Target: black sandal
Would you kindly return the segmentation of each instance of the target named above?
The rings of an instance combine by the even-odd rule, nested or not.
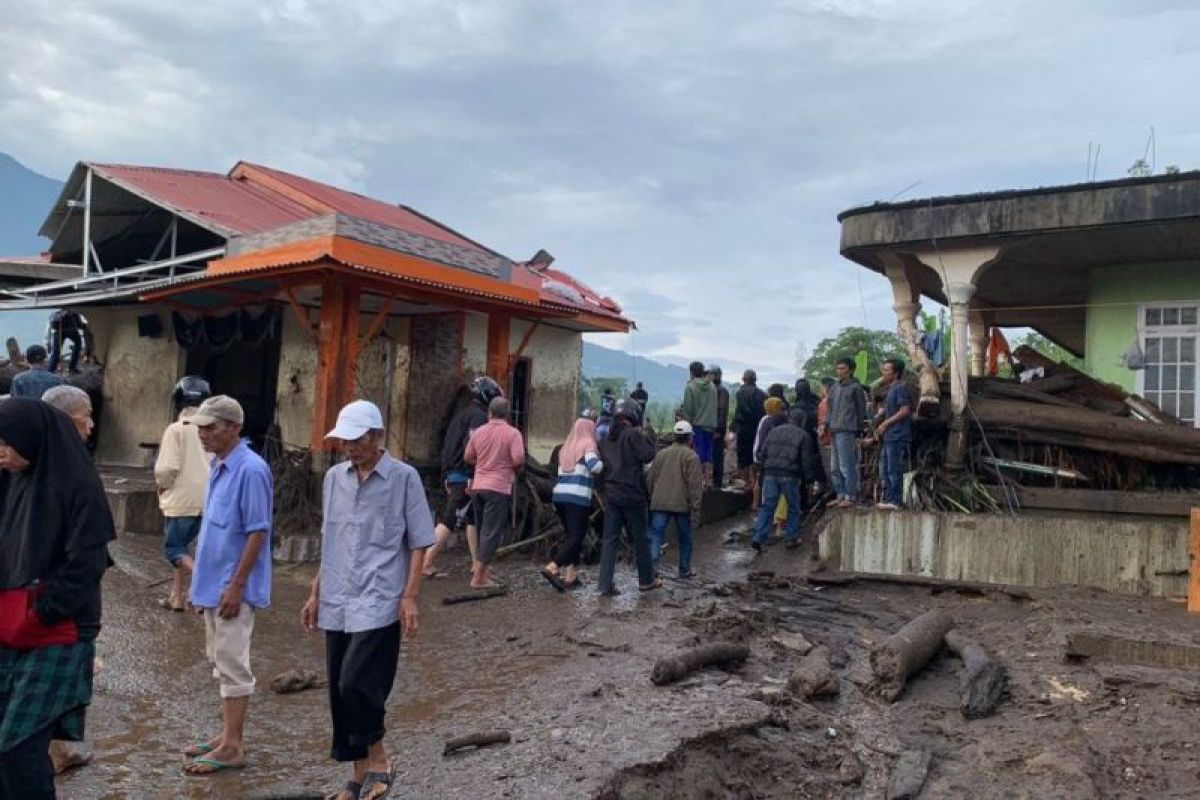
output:
[[[362,800],[382,800],[389,795],[392,787],[395,768],[393,764],[389,762],[389,772],[378,772],[368,771],[364,777],[362,788],[358,796]],[[386,791],[371,798],[368,794],[368,790],[373,790],[381,784]]]
[[[567,587],[563,580],[557,575],[544,568],[540,572],[545,579],[557,592],[561,593],[565,592]]]
[[[362,789],[362,785],[353,781],[347,781],[344,787],[332,793],[325,796],[325,800],[338,800],[345,792],[350,791],[353,800],[358,800]]]

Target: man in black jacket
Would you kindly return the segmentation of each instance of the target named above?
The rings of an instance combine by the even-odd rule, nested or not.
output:
[[[503,394],[500,384],[488,377],[479,375],[469,386],[470,402],[455,415],[448,426],[440,456],[440,462],[447,498],[439,513],[435,530],[436,542],[425,554],[423,577],[435,577],[438,573],[435,562],[470,500],[468,489],[473,469],[464,461],[464,452],[471,432],[488,422],[487,406],[492,399]],[[466,530],[473,571],[477,566],[478,533],[475,525],[468,520]]]
[[[744,473],[754,470],[754,443],[759,423],[764,415],[764,404],[767,396],[756,384],[756,372],[748,369],[744,372],[742,385],[738,390],[735,397],[735,412],[732,424],[732,428],[736,436],[737,447],[738,469]],[[754,484],[754,475],[743,475],[749,484]]]
[[[633,548],[639,581],[639,590],[646,591],[658,588],[663,584],[654,575],[647,530],[649,503],[649,494],[644,468],[654,460],[656,453],[655,444],[641,427],[640,406],[632,399],[617,400],[611,431],[599,444],[600,456],[603,463],[604,532],[598,579],[598,588],[602,596],[619,594],[614,584],[614,574],[622,528],[629,534]]]
[[[717,421],[713,433],[713,451],[712,486],[718,489],[722,488],[724,483],[726,444],[726,438],[728,427],[730,395],[723,383],[721,366],[713,364],[707,368],[708,376],[715,386],[717,391]]]
[[[781,495],[787,500],[786,542],[790,548],[799,544],[802,520],[800,498],[801,486],[820,479],[819,459],[814,440],[805,429],[806,415],[801,408],[791,410],[787,423],[775,426],[763,438],[758,453],[760,465],[763,475],[763,501],[756,518],[752,545],[760,553],[770,534],[773,515]]]

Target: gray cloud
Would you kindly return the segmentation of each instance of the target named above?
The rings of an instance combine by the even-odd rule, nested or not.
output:
[[[1149,124],[1157,129],[1159,165],[1200,166],[1200,129],[1189,97],[1200,59],[1194,39],[1200,13],[1188,2],[913,0],[788,0],[697,5],[677,0],[654,3],[553,4],[519,0],[384,3],[269,0],[249,6],[234,0],[179,5],[140,0],[10,3],[0,38],[0,147],[43,172],[63,176],[77,158],[222,170],[244,157],[414,206],[517,258],[546,246],[562,266],[623,302],[641,328],[628,344],[665,358],[714,360],[790,372],[797,342],[815,343],[849,323],[891,327],[890,292],[880,277],[859,270],[837,255],[839,210],[892,196],[919,180],[904,198],[1082,180],[1088,141],[1102,144],[1099,177],[1118,177],[1141,154]]]

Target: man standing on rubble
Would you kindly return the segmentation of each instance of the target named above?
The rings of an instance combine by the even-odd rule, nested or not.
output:
[[[436,541],[425,555],[423,570],[424,577],[434,578],[439,575],[435,562],[471,500],[467,490],[472,476],[472,467],[463,460],[467,442],[473,432],[487,422],[487,408],[491,400],[502,395],[502,389],[496,381],[486,376],[477,376],[469,386],[470,402],[455,415],[447,430],[440,457],[442,473],[447,497],[439,515],[436,531]],[[471,514],[467,514],[466,531],[473,572],[478,569],[478,531]]]
[[[756,492],[757,481],[755,473],[754,452],[754,444],[760,422],[765,412],[764,407],[766,395],[756,384],[756,372],[748,368],[743,374],[742,383],[735,396],[735,411],[732,425],[736,440],[738,467],[749,487]]]
[[[904,377],[905,366],[902,360],[892,358],[884,361],[882,367],[883,384],[886,391],[884,401],[876,417],[875,438],[881,443],[879,469],[882,488],[882,500],[876,507],[882,510],[897,510],[903,506],[903,476],[907,468],[912,439],[913,399]]]
[[[713,432],[713,449],[712,486],[718,489],[723,487],[725,470],[726,440],[728,425],[730,395],[723,383],[721,366],[713,364],[708,366],[707,373],[717,392],[717,405],[716,422]]]
[[[693,447],[703,467],[706,488],[713,484],[713,436],[717,423],[717,395],[716,388],[706,373],[704,364],[697,361],[689,365],[691,379],[686,386],[681,409],[682,418],[690,423],[693,429]]]
[[[474,466],[474,475],[470,489],[479,533],[478,566],[473,573],[471,587],[478,589],[492,588],[496,585],[491,579],[490,565],[501,542],[511,529],[513,486],[517,472],[524,466],[526,454],[521,431],[509,424],[510,408],[509,401],[502,396],[493,398],[488,406],[488,422],[471,435],[464,453],[465,462]]]
[[[418,630],[418,600],[425,550],[435,542],[434,526],[421,480],[416,469],[386,453],[382,414],[375,404],[360,399],[344,407],[326,438],[337,440],[346,459],[328,470],[323,481],[322,564],[301,612],[301,623],[308,631],[325,630],[328,688],[332,726],[331,757],[340,762],[352,762],[352,774],[342,790],[330,796],[338,800],[385,797],[392,786],[394,770],[383,743],[386,702],[395,681],[401,638],[414,639]]]
[[[843,508],[855,506],[859,489],[859,456],[858,441],[864,432],[867,419],[866,392],[854,376],[855,362],[849,356],[839,360],[836,365],[837,381],[830,389],[830,409],[827,427],[833,438],[832,461],[832,483],[837,497],[836,506]]]

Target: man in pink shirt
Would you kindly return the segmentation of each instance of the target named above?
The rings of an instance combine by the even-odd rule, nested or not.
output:
[[[490,564],[500,543],[506,536],[510,527],[512,489],[516,472],[523,467],[525,460],[525,449],[521,433],[509,424],[510,404],[505,397],[495,397],[488,404],[489,421],[471,434],[464,453],[466,463],[474,465],[474,474],[470,488],[479,540],[478,557],[479,563],[472,573],[471,588],[484,589],[497,585],[491,580]]]

